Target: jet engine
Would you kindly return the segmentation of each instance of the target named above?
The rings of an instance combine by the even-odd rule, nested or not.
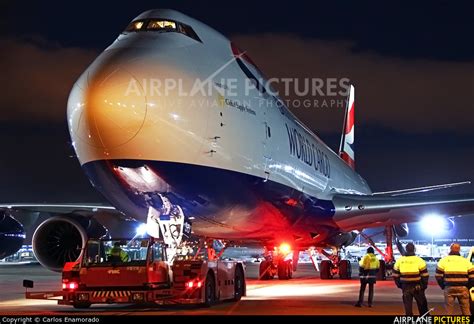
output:
[[[338,246],[348,246],[352,244],[355,240],[356,239],[358,234],[355,232],[341,232],[329,237],[328,237],[327,241],[329,245]]]
[[[24,241],[25,237],[25,232],[23,226],[15,219],[6,213],[3,210],[0,214],[0,259],[7,257],[17,252],[21,247]]]
[[[40,224],[35,231],[32,239],[33,251],[38,261],[46,268],[53,271],[61,271],[63,267],[64,263],[77,260],[88,238],[100,238],[108,234],[107,229],[92,218],[71,214],[73,215],[51,217]]]

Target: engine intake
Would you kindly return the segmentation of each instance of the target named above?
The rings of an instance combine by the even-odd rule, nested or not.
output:
[[[68,216],[55,216],[48,219],[40,224],[34,233],[32,239],[33,251],[40,264],[52,271],[61,271],[65,262],[69,262],[76,261],[79,257],[88,237],[99,238],[107,235],[107,230],[99,223],[93,219],[75,215]]]

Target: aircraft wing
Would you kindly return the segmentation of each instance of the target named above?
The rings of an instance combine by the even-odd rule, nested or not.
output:
[[[411,194],[422,193],[437,190],[448,189],[460,186],[468,185],[471,184],[471,181],[462,181],[464,182],[450,183],[446,184],[434,185],[422,187],[394,190],[393,191],[377,192],[373,193],[373,195],[388,195],[392,196],[407,195]]]
[[[435,214],[446,217],[465,216],[474,216],[474,195],[451,195],[411,196],[349,195],[334,195],[333,200],[336,210],[334,220],[340,228],[346,231],[390,225],[420,221],[424,217],[429,214]]]
[[[118,212],[114,207],[105,205],[92,203],[90,204],[57,204],[35,203],[0,203],[0,210],[30,211],[31,212],[47,212],[54,213],[63,214],[82,211],[86,212],[113,211]]]
[[[65,203],[0,203],[0,215],[4,210],[23,224],[23,225],[28,227],[32,225],[31,221],[37,218],[38,213],[42,213],[49,214],[50,217],[55,216],[74,214],[86,217],[93,217],[99,221],[100,223],[105,225],[115,221],[133,221],[133,218],[129,217],[118,210],[114,207],[109,205],[105,205],[98,203],[73,203],[69,204]]]

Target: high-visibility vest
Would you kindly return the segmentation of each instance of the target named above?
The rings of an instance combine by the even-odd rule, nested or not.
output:
[[[474,286],[474,267],[471,262],[464,258],[459,255],[448,255],[440,260],[437,265],[436,274],[436,278],[438,282],[441,287],[448,286],[463,286],[470,287]]]
[[[379,268],[380,267],[380,263],[375,254],[371,253],[367,253],[359,262],[360,267],[364,269],[365,270],[375,270]]]
[[[412,284],[420,283],[426,286],[428,283],[429,274],[427,270],[426,262],[418,256],[412,255],[410,256],[403,256],[397,260],[394,266],[392,275],[397,282],[401,284],[405,284],[414,283]]]
[[[367,253],[359,262],[360,270],[360,277],[365,279],[374,278],[376,277],[376,274],[380,266],[380,263],[375,254],[371,253]]]
[[[117,247],[113,247],[110,251],[110,256],[113,256],[118,258],[122,261],[124,262],[128,261],[128,254],[121,249],[122,248]]]

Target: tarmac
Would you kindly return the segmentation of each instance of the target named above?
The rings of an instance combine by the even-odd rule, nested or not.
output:
[[[23,279],[29,279],[35,282],[34,290],[61,290],[61,274],[47,270],[36,264],[28,265],[0,266],[0,315],[161,315],[319,315],[403,315],[404,311],[402,301],[401,292],[391,279],[376,282],[374,305],[371,309],[365,305],[361,308],[353,307],[358,297],[359,281],[356,274],[351,280],[321,280],[311,264],[301,264],[291,280],[280,280],[276,279],[265,281],[257,280],[259,263],[248,263],[246,268],[247,280],[247,295],[238,302],[221,302],[209,308],[193,306],[152,306],[140,307],[132,305],[93,305],[87,310],[78,310],[69,306],[57,305],[55,301],[31,300],[24,299]],[[444,314],[444,304],[443,292],[437,285],[434,279],[434,263],[428,266],[430,273],[430,285],[426,291],[429,307],[432,315]],[[358,273],[354,265],[353,274]],[[461,313],[457,307],[457,314]],[[414,310],[416,315],[416,304]]]

